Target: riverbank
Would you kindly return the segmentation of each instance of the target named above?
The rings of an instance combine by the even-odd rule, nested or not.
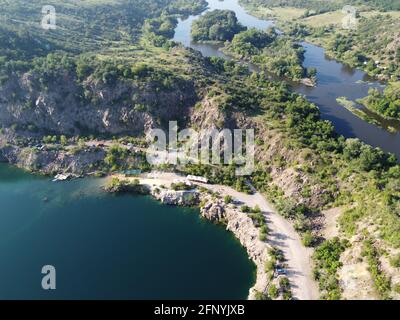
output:
[[[311,102],[318,106],[323,119],[332,122],[337,132],[347,138],[352,138],[356,137],[368,144],[394,154],[400,159],[400,133],[394,134],[380,127],[365,121],[356,115],[340,106],[336,99],[343,96],[352,101],[356,101],[367,96],[370,88],[383,88],[383,84],[378,81],[374,81],[364,72],[358,69],[353,69],[348,66],[328,57],[324,48],[307,42],[300,42],[305,50],[304,57],[304,68],[317,68],[316,81],[317,85],[311,87],[311,83],[306,84],[291,81],[282,77],[275,77],[271,74],[271,79],[275,81],[283,81],[291,87],[293,91],[305,96]],[[276,24],[271,20],[263,20],[246,12],[246,11],[237,0],[227,1],[209,0],[209,10],[226,9],[235,11],[240,23],[250,28],[255,28],[259,30],[265,30]],[[173,40],[193,49],[201,52],[204,56],[211,57],[230,58],[217,47],[209,45],[192,43],[190,35],[192,22],[199,16],[191,16],[188,20],[180,20],[176,28]],[[251,71],[258,72],[259,68],[252,64],[248,66]]]
[[[262,195],[257,193],[250,195],[238,192],[226,186],[197,183],[193,185],[193,189],[188,191],[175,191],[170,188],[173,181],[182,180],[183,177],[174,173],[160,173],[125,178],[121,175],[113,175],[110,179],[115,178],[146,186],[153,197],[165,204],[172,205],[194,205],[198,206],[203,217],[215,223],[223,223],[235,236],[246,249],[250,258],[257,267],[257,278],[256,282],[249,292],[249,299],[259,299],[261,293],[268,295],[271,287],[279,288],[279,300],[288,297],[287,289],[282,286],[285,281],[281,279],[287,277],[290,283],[292,299],[307,300],[318,299],[318,290],[312,276],[311,258],[312,250],[302,246],[300,238],[290,223],[273,211]],[[260,227],[257,222],[251,218],[251,214],[241,211],[243,206],[260,208],[261,213],[265,220],[269,231],[266,239],[260,237]],[[280,263],[275,260],[274,254],[276,250],[281,251],[286,260],[286,276],[276,274],[275,267],[267,267]],[[227,198],[233,199],[231,203],[227,203],[223,200]]]
[[[365,102],[366,98],[357,100],[357,103],[361,105],[364,109],[357,108],[355,101],[350,101],[345,97],[341,97],[337,98],[337,102],[342,106],[354,114],[354,115],[367,122],[374,125],[386,130],[391,133],[395,134],[400,131],[400,123],[398,119],[392,118],[385,118],[378,114],[371,108],[369,108],[367,103]]]
[[[296,7],[280,6],[276,3],[267,6],[261,2],[241,0],[239,1],[249,13],[261,19],[272,20],[282,29],[291,33],[296,37],[318,46],[324,47],[327,51],[327,56],[352,67],[362,70],[379,81],[387,81],[391,79],[397,79],[396,65],[393,65],[393,56],[400,40],[394,31],[399,15],[399,11],[381,11],[376,8],[376,3],[365,6],[354,5],[354,10],[358,12],[356,28],[349,30],[343,27],[346,15],[338,3],[336,8],[325,8],[321,10],[310,9],[314,4],[304,4]],[[332,44],[335,40],[337,44],[336,48]],[[369,39],[373,39],[372,43]]]

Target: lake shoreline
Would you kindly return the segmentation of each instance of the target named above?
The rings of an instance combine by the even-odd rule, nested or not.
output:
[[[246,251],[236,240],[233,235],[199,217],[196,209],[164,206],[150,197],[124,195],[116,196],[104,193],[101,188],[105,180],[96,178],[77,179],[61,183],[53,183],[50,178],[28,173],[6,164],[0,164],[0,196],[4,209],[1,215],[2,236],[1,241],[2,273],[0,295],[12,299],[45,299],[50,297],[40,286],[40,270],[36,267],[52,263],[57,269],[57,291],[51,293],[51,298],[58,299],[226,299],[246,299],[250,287],[255,283],[255,266],[249,261]],[[13,274],[25,276],[14,278]]]
[[[131,182],[137,179],[141,183],[132,188],[104,188],[106,192],[115,193],[122,193],[148,195],[165,205],[199,208],[201,217],[211,222],[225,226],[227,231],[230,231],[246,250],[249,258],[254,264],[256,268],[256,280],[253,286],[249,289],[248,300],[256,300],[256,296],[258,292],[266,294],[271,281],[271,276],[265,271],[265,266],[271,259],[269,251],[273,248],[259,239],[259,230],[252,219],[245,213],[235,206],[224,203],[222,194],[217,197],[204,190],[199,189],[208,187],[205,185],[200,185],[194,184],[192,190],[184,191],[175,191],[171,189],[171,186],[167,187],[164,180],[143,178],[127,177],[120,175],[110,175],[108,179],[116,178],[120,181],[127,181]]]

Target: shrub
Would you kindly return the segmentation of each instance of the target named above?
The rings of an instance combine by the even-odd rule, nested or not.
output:
[[[273,299],[274,299],[278,298],[279,294],[279,291],[277,287],[273,284],[272,283],[269,287],[268,291],[268,295]]]
[[[255,294],[255,299],[258,300],[270,300],[270,299],[267,294],[263,293],[259,291],[256,291]]]
[[[270,260],[265,263],[265,264],[264,268],[265,272],[270,272],[275,270],[276,265],[276,261],[273,259]]]
[[[391,266],[395,267],[396,268],[400,268],[400,254],[397,254],[397,255],[391,258],[390,261]]]
[[[312,231],[306,231],[306,232],[302,234],[302,242],[304,246],[309,247],[313,246],[314,242],[314,238],[311,232]]]
[[[224,200],[225,204],[229,204],[232,203],[233,200],[231,196],[230,195],[226,195],[224,198]]]

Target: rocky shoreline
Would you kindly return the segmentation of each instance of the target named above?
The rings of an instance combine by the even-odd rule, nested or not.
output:
[[[196,206],[200,208],[200,213],[202,217],[212,222],[225,225],[227,230],[233,233],[247,251],[248,256],[256,266],[257,271],[256,282],[249,291],[248,299],[253,300],[260,299],[256,296],[261,293],[266,295],[269,287],[273,280],[273,278],[270,273],[266,271],[265,265],[272,260],[269,253],[272,247],[264,241],[259,240],[259,229],[256,224],[248,214],[241,211],[236,205],[230,204],[226,204],[221,197],[210,192],[196,188],[192,190],[178,191],[172,190],[167,188],[153,185],[154,186],[146,186],[148,193],[155,199],[166,205],[184,206]],[[106,191],[115,193],[120,192],[129,192],[129,189],[124,187],[125,183],[122,182],[121,188],[106,188]],[[135,185],[140,186],[141,194],[143,194],[143,185]]]

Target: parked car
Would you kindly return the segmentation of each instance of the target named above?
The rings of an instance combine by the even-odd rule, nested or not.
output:
[[[287,271],[285,269],[281,268],[277,268],[276,271],[277,275],[286,275],[287,273]]]

